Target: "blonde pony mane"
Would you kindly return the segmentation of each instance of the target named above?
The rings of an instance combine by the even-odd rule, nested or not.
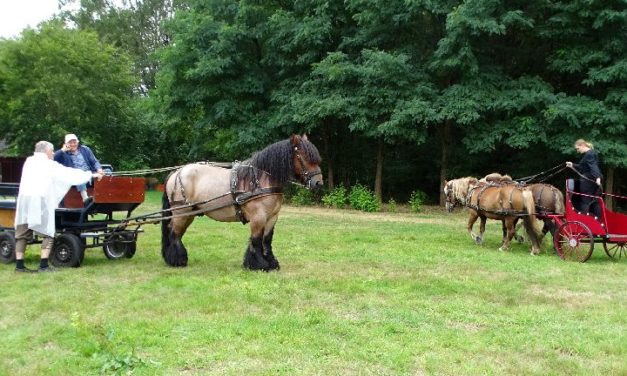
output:
[[[477,178],[473,177],[465,177],[463,178],[453,179],[446,184],[449,186],[456,200],[463,205],[466,205],[467,196],[470,189],[478,184]]]

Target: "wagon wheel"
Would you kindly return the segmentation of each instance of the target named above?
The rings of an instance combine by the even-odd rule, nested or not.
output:
[[[135,236],[131,233],[114,233],[105,240],[103,247],[103,250],[106,257],[110,259],[132,258],[135,253],[136,249],[136,241]]]
[[[9,232],[2,232],[0,235],[0,262],[5,264],[12,263],[15,259],[15,252],[16,242],[13,234]]]
[[[603,242],[604,249],[606,253],[609,257],[614,259],[616,258],[620,259],[621,257],[626,256],[627,258],[627,242],[612,243],[608,243],[606,240],[605,242]]]
[[[79,237],[73,234],[67,233],[55,237],[50,256],[50,259],[53,265],[59,267],[79,267],[84,257],[84,246]]]
[[[563,260],[567,260],[583,262],[587,261],[590,257],[594,248],[594,241],[591,230],[583,223],[576,221],[570,221],[564,223],[556,230],[554,238],[554,246],[558,254]]]

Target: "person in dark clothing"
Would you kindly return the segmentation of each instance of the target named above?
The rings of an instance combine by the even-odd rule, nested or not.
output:
[[[67,134],[65,137],[65,142],[63,148],[55,152],[53,160],[67,167],[77,168],[86,171],[96,172],[102,175],[104,173],[101,164],[95,156],[93,152],[89,147],[79,144],[79,140],[75,134]],[[76,187],[85,203],[89,200],[86,183],[76,186]]]
[[[602,174],[599,165],[598,153],[593,148],[592,144],[582,139],[575,141],[575,148],[577,152],[584,155],[577,164],[570,162],[566,162],[566,166],[575,170],[584,177],[580,178],[578,192],[587,195],[597,196],[600,192]],[[580,196],[579,203],[577,209],[584,213],[591,213],[599,219],[601,216],[600,208],[596,198],[587,196]]]

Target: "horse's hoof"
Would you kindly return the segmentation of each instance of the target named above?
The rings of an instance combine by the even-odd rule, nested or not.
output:
[[[515,237],[517,242],[519,243],[523,243],[525,242],[525,238],[522,236],[518,235]]]

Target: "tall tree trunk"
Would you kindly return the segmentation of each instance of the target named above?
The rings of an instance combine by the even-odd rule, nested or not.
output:
[[[441,143],[440,183],[440,204],[441,206],[445,205],[446,201],[446,197],[444,196],[443,189],[444,181],[451,178],[448,175],[448,167],[450,155],[450,151],[452,140],[452,122],[448,120],[443,124],[439,128]]]
[[[327,187],[331,190],[335,188],[334,169],[334,165],[335,155],[331,154],[332,147],[331,146],[331,131],[329,128],[329,122],[325,121],[324,125],[322,128],[322,139],[325,157],[327,172]]]
[[[330,148],[331,140],[330,131],[328,121],[324,123],[323,131],[323,143],[324,151],[326,158],[326,166],[327,174],[326,183],[329,190],[333,190],[335,186],[334,181],[334,162],[333,164],[334,157],[331,153],[331,146]]]
[[[612,193],[614,192],[614,182],[615,168],[613,167],[608,167],[606,176],[605,185],[605,192]],[[607,209],[612,210],[614,210],[614,200],[612,196],[606,196],[605,201]]]
[[[376,168],[375,183],[374,192],[376,197],[380,200],[382,200],[382,176],[383,170],[384,148],[384,140],[380,138],[377,150],[377,157]]]

